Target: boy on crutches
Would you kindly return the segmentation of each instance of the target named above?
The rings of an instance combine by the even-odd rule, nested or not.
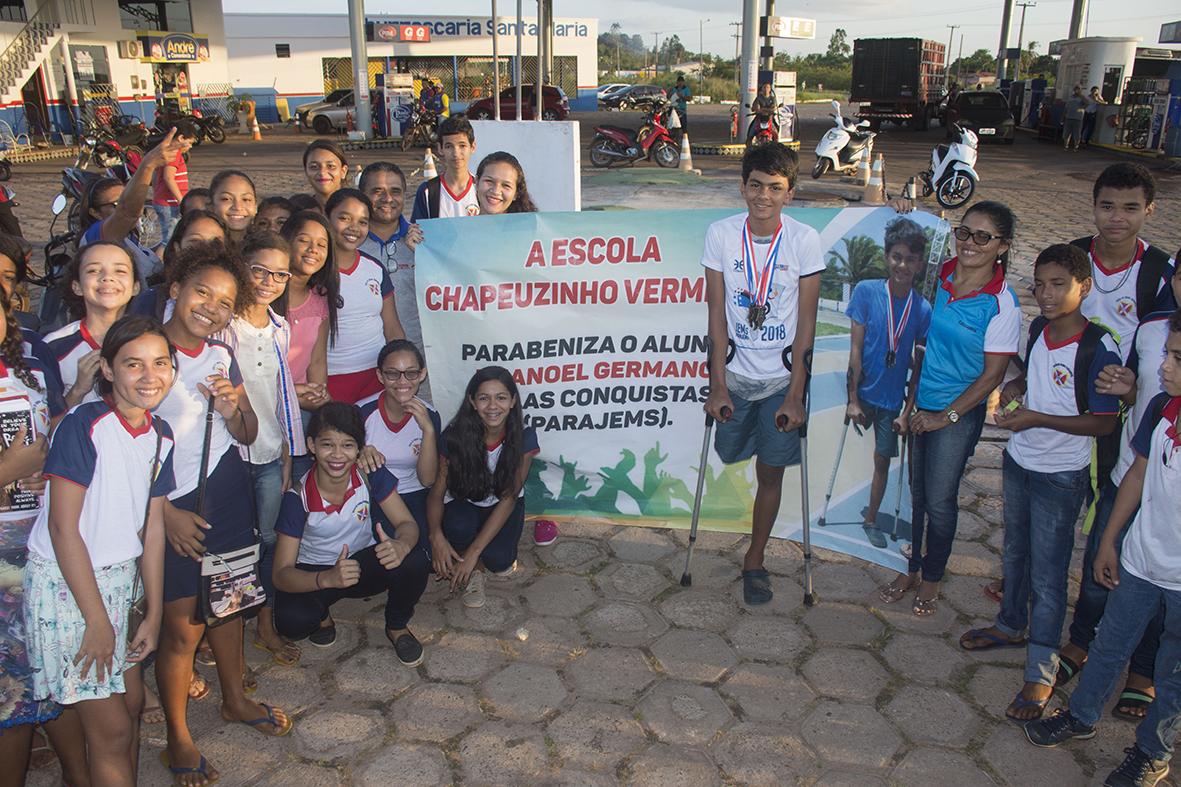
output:
[[[715,449],[724,463],[736,463],[756,456],[756,488],[751,542],[743,562],[743,597],[748,606],[769,603],[773,594],[769,575],[764,566],[764,551],[780,506],[784,468],[801,463],[799,428],[805,421],[806,370],[791,375],[784,365],[785,351],[790,348],[792,360],[809,358],[813,344],[820,285],[819,274],[825,267],[816,230],[781,214],[793,197],[798,169],[798,155],[779,142],[749,149],[743,158],[741,191],[749,211],[713,223],[707,230],[702,260],[705,271],[708,312],[708,333],[714,348],[733,346],[734,354],[728,363],[724,352],[713,352],[710,357],[710,393],[704,408],[717,422]]]
[[[863,528],[870,543],[877,548],[886,547],[886,539],[877,525],[877,515],[885,492],[891,459],[898,455],[897,433],[906,431],[906,415],[901,413],[914,344],[926,337],[931,315],[931,306],[913,287],[915,277],[926,261],[926,237],[921,227],[910,219],[898,217],[886,226],[883,246],[888,274],[888,279],[862,280],[854,290],[846,312],[851,322],[851,341],[847,379],[848,402],[846,415],[849,420],[866,428],[872,425],[875,437],[874,466],[869,502],[864,514]]]

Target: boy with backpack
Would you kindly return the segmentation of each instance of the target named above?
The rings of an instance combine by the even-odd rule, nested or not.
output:
[[[847,379],[848,402],[845,419],[864,427],[873,426],[875,441],[870,498],[864,517],[863,529],[874,548],[886,548],[886,540],[876,521],[888,477],[890,460],[898,454],[897,433],[905,428],[906,416],[900,415],[915,342],[925,338],[930,324],[932,306],[913,288],[915,276],[925,264],[927,241],[923,228],[909,218],[894,218],[886,227],[883,244],[889,278],[864,280],[854,289],[846,312],[851,321],[851,341]]]
[[[1090,649],[1088,663],[1066,709],[1024,727],[1027,738],[1035,745],[1049,748],[1071,739],[1089,739],[1096,734],[1094,727],[1125,665],[1153,617],[1163,608],[1164,622],[1156,664],[1156,698],[1137,728],[1135,744],[1127,749],[1124,761],[1104,780],[1107,787],[1152,787],[1166,776],[1181,719],[1181,577],[1181,543],[1176,492],[1181,483],[1181,310],[1169,317],[1169,332],[1160,371],[1164,392],[1153,398],[1133,438],[1134,462],[1122,479],[1107,528],[1100,543],[1093,567],[1094,580],[1111,591],[1100,629]],[[1117,545],[1130,521],[1121,556]]]
[[[458,114],[446,119],[440,124],[438,134],[439,138],[441,170],[439,175],[422,183],[416,193],[412,210],[411,222],[416,223],[423,219],[457,217],[478,215],[479,211],[474,178],[469,170],[469,163],[476,148],[474,129],[464,114]]]
[[[798,171],[797,154],[779,142],[749,149],[742,159],[742,192],[748,211],[713,223],[707,230],[702,259],[705,272],[708,313],[708,333],[713,350],[710,356],[710,392],[704,408],[718,423],[714,447],[723,462],[734,463],[756,457],[756,487],[751,542],[743,562],[743,597],[748,606],[769,603],[773,594],[769,575],[764,566],[764,552],[780,506],[784,469],[801,461],[799,429],[806,421],[805,396],[819,300],[820,276],[825,266],[816,230],[781,214],[793,197]]]
[[[1068,570],[1073,549],[1075,527],[1089,483],[1092,438],[1116,430],[1119,407],[1118,397],[1098,391],[1095,385],[1103,368],[1119,361],[1116,343],[1105,329],[1087,320],[1079,308],[1092,285],[1089,260],[1079,247],[1058,243],[1043,250],[1034,263],[1034,294],[1042,313],[1030,326],[1024,374],[1003,387],[996,426],[1012,431],[1003,459],[1004,526],[1003,568],[1006,580],[1001,609],[992,627],[967,631],[960,639],[961,648],[973,651],[1027,646],[1025,683],[1005,712],[1009,718],[1020,721],[1040,718],[1051,696],[1058,666],[1058,646],[1067,604]]]

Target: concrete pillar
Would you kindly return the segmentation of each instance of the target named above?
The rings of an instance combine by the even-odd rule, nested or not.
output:
[[[371,135],[372,121],[370,109],[370,98],[367,48],[365,34],[365,21],[364,0],[348,0],[352,65],[354,74],[355,124],[357,130],[365,139]]]
[[[1073,4],[1068,36],[1069,40],[1083,37],[1083,29],[1087,14],[1087,0],[1074,0]]]
[[[757,67],[758,27],[758,0],[743,0],[742,49],[740,68],[742,89],[739,97],[740,105],[740,117],[748,117],[749,112],[744,108],[756,98],[758,87],[757,83],[758,71]],[[740,123],[740,134],[745,132],[746,123]]]
[[[997,57],[997,78],[998,88],[1000,82],[1006,78],[1008,71],[1006,53],[1010,37],[1012,16],[1014,0],[1005,0],[1000,35],[999,49]]]

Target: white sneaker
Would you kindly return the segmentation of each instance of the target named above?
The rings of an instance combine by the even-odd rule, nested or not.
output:
[[[470,608],[479,608],[484,606],[486,602],[485,589],[485,579],[484,572],[480,571],[474,571],[470,577],[467,585],[464,591],[463,600],[464,606]]]
[[[500,572],[492,572],[494,576],[500,579],[505,579],[510,578],[516,574],[520,567],[518,561],[514,560],[510,567]]]

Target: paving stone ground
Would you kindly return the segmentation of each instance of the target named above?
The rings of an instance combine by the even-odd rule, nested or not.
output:
[[[412,625],[426,647],[426,662],[412,670],[398,665],[380,629],[382,600],[344,601],[335,609],[341,637],[331,650],[304,646],[304,660],[294,669],[271,665],[253,648],[246,655],[259,674],[259,699],[283,706],[297,721],[292,736],[273,740],[217,718],[218,691],[189,710],[194,736],[227,785],[382,785],[400,781],[424,784],[665,784],[938,785],[1099,785],[1132,740],[1134,725],[1104,716],[1097,739],[1046,752],[1030,747],[1002,711],[1021,681],[1021,653],[967,655],[956,647],[958,634],[996,614],[980,587],[999,570],[1001,519],[997,471],[1004,434],[989,427],[960,493],[964,512],[938,615],[916,620],[904,604],[884,607],[873,590],[891,573],[832,553],[818,552],[815,567],[819,606],[802,605],[802,558],[795,544],[773,543],[769,561],[777,598],[764,609],[743,607],[738,577],[745,541],[731,534],[704,534],[697,548],[693,588],[679,586],[684,533],[581,523],[564,524],[557,544],[539,549],[522,540],[522,574],[511,581],[490,580],[486,607],[469,610],[432,581]],[[986,170],[979,196],[1009,201],[1021,218],[1013,276],[1028,311],[1029,264],[1037,248],[1089,232],[1090,177],[1112,157],[1084,154],[1073,158],[1020,141],[1011,155],[1019,162]],[[1178,176],[1163,173],[1152,235],[1172,250],[1181,242],[1181,202]],[[293,170],[232,142],[222,152],[202,150],[197,158],[251,153],[262,193],[300,187]],[[160,725],[145,728],[140,782],[147,787],[169,783],[157,758],[165,732]],[[699,189],[709,204],[734,204],[735,195],[711,182]],[[37,184],[19,171],[13,182],[25,198],[54,184]],[[32,787],[60,784],[53,767],[31,774]],[[1076,581],[1082,540],[1072,570]]]

